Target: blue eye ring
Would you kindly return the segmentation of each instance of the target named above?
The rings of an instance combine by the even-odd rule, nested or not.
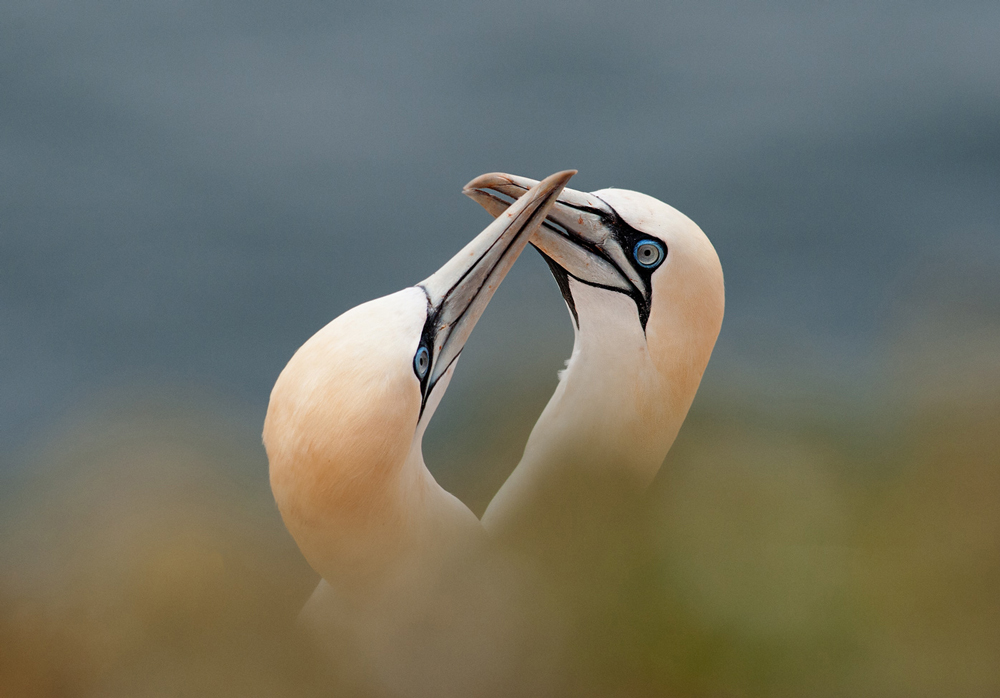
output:
[[[651,269],[660,265],[665,258],[666,254],[662,245],[658,241],[647,239],[637,242],[633,250],[633,256],[637,263],[644,268]]]
[[[422,380],[427,375],[430,364],[430,354],[428,350],[425,346],[421,346],[416,353],[414,359],[414,370],[418,378]]]

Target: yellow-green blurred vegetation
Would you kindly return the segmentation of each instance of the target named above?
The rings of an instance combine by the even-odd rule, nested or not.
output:
[[[553,565],[549,589],[571,630],[562,691],[567,696],[983,696],[1000,694],[1000,386],[996,379],[996,344],[986,338],[966,365],[965,382],[930,370],[941,348],[909,353],[894,364],[895,380],[878,402],[841,407],[748,403],[747,397],[709,391],[700,397],[653,488],[641,505],[599,513]],[[266,464],[257,435],[199,400],[143,399],[73,417],[15,463],[4,486],[0,578],[0,696],[118,696],[187,695],[239,696],[378,695],[364,686],[344,685],[336,658],[320,657],[295,627],[295,616],[317,581],[281,525],[267,486]],[[456,432],[432,437],[427,460],[438,464],[444,480],[480,512],[513,463],[548,388],[543,386],[469,409]],[[459,465],[476,456],[476,468]]]

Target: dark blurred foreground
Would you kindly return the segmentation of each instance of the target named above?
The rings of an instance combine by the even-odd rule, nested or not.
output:
[[[676,696],[985,696],[1000,691],[1000,399],[906,398],[858,420],[839,420],[804,411],[792,416],[733,406],[715,398],[700,401],[644,506],[594,525],[551,575],[550,588],[572,630],[561,691],[567,695]],[[236,427],[198,412],[137,401],[125,411],[80,419],[28,459],[21,479],[5,489],[0,577],[0,696],[289,695],[370,695],[363,687],[342,685],[350,669],[317,654],[293,623],[316,581],[281,525],[267,488],[266,463],[255,441]]]

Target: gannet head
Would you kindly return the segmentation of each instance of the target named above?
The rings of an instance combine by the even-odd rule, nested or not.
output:
[[[272,489],[284,522],[310,564],[331,583],[355,583],[381,575],[388,561],[398,559],[409,535],[418,535],[426,509],[420,501],[428,478],[420,451],[424,429],[444,393],[462,349],[492,295],[570,177],[571,171],[553,175],[539,184],[430,277],[415,286],[363,304],[344,313],[315,334],[295,354],[279,376],[271,394],[263,435],[269,462]]]
[[[586,382],[589,392],[580,391],[579,399],[602,403],[589,413],[579,407],[573,412],[574,428],[579,432],[580,454],[635,462],[631,469],[647,482],[659,467],[690,407],[720,330],[724,309],[724,288],[722,268],[714,247],[699,227],[685,215],[651,196],[628,190],[604,189],[589,194],[566,188],[531,241],[546,258],[576,325],[576,344],[565,375],[590,368]],[[465,192],[496,216],[535,182],[526,178],[497,173],[480,176],[465,186]],[[542,414],[546,432],[558,431],[559,413]]]

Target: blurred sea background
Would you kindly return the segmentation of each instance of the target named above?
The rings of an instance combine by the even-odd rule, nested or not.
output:
[[[690,215],[714,241],[727,275],[727,319],[695,405],[643,508],[594,533],[585,574],[564,576],[557,587],[574,610],[566,696],[987,696],[1000,694],[1000,9],[996,2],[527,3],[97,2],[8,0],[0,6],[0,611],[0,696],[369,695],[313,651],[291,622],[317,581],[285,531],[270,496],[260,431],[271,385],[295,349],[338,313],[425,278],[490,220],[460,189],[481,172],[502,171],[536,177],[576,167],[576,189],[630,188],[656,196]],[[514,465],[573,342],[569,316],[541,258],[528,250],[516,265],[478,326],[425,441],[425,459],[440,482],[480,514]]]

